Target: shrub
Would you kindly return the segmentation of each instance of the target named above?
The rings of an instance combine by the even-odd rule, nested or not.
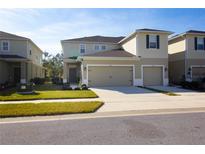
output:
[[[63,84],[63,79],[58,77],[53,77],[52,80],[53,85],[54,84],[61,85]]]
[[[17,87],[17,92],[21,93],[25,93],[30,92],[28,93],[33,93],[33,85],[31,84],[19,84]]]
[[[73,89],[75,90],[81,90],[80,87],[76,87],[76,88]]]
[[[82,84],[81,87],[82,90],[88,90],[88,88],[86,84]]]
[[[182,81],[181,84],[181,85],[183,88],[194,89],[200,89],[200,86],[201,82],[199,81],[194,81],[190,82],[186,81]]]
[[[41,78],[37,77],[35,78],[30,80],[30,82],[31,82],[37,85],[41,85],[45,83],[45,78]]]
[[[72,90],[72,86],[71,88],[69,83],[65,84],[64,83],[62,89],[65,90]]]

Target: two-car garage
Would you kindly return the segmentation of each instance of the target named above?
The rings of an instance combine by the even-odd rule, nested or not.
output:
[[[134,65],[92,65],[87,67],[87,71],[88,85],[91,87],[114,86],[132,86],[134,85],[135,73],[135,69]],[[143,86],[156,86],[163,85],[163,66],[143,66],[141,67],[141,71],[142,77],[141,75]]]
[[[129,65],[101,65],[97,66],[89,66],[88,69],[88,82],[89,86],[127,86],[132,86],[133,84],[133,66]]]

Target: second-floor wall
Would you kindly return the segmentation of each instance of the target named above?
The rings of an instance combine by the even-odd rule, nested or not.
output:
[[[27,41],[25,40],[15,40],[1,39],[0,42],[0,54],[4,54],[11,55],[9,54],[16,55],[17,55],[27,58]]]
[[[11,55],[17,55],[26,58],[30,59],[32,62],[33,63],[40,66],[42,65],[42,52],[32,41],[28,40],[23,40],[5,39],[1,39],[0,42],[0,54]]]
[[[139,32],[129,37],[126,41],[122,41],[121,44],[124,50],[125,50],[137,56],[137,57],[146,58],[168,58],[168,33],[150,32]]]
[[[29,56],[27,56],[33,63],[37,65],[42,66],[42,57],[43,53],[42,52],[35,44],[30,41],[28,41],[28,45],[27,54]]]
[[[187,51],[186,54],[186,58],[191,59],[204,59],[205,61],[205,34],[203,35],[191,35],[187,34],[186,37],[186,45],[187,43],[186,48],[187,46],[186,51]]]
[[[64,58],[80,56],[88,54],[91,54],[97,52],[106,51],[110,50],[117,49],[120,47],[118,44],[112,43],[93,42],[84,42],[82,41],[80,42],[63,41],[61,42],[63,50]]]
[[[205,34],[194,34],[184,33],[186,34],[177,37],[170,40],[169,41],[168,50],[170,55],[178,55],[182,52],[184,52],[184,58],[189,59],[205,59]]]

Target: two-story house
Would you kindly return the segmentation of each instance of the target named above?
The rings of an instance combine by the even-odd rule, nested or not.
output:
[[[169,53],[169,74],[170,82],[177,84],[181,81],[183,80],[190,81],[199,80],[197,79],[205,77],[205,31],[189,30],[189,31],[176,35],[169,39],[168,51]]]
[[[90,86],[128,86],[137,85],[141,86],[162,85],[167,85],[169,81],[168,80],[168,36],[172,32],[167,31],[152,29],[139,29],[127,37],[113,37],[95,36],[72,39],[64,40],[61,41],[62,46],[64,55],[64,82],[77,82],[76,79],[82,80],[81,82]]]
[[[37,77],[44,77],[45,73],[45,70],[42,66],[42,51],[33,41],[28,38],[0,31],[0,83],[8,82],[15,83],[26,83],[30,81],[30,79]]]

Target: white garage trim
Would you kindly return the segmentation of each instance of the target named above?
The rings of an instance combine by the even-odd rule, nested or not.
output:
[[[118,64],[120,65],[116,64],[87,64],[86,67],[86,74],[87,72],[86,77],[86,81],[83,82],[87,83],[88,86],[88,79],[89,81],[88,76],[88,67],[91,66],[100,66],[98,67],[105,66],[115,66],[128,67],[132,67],[133,69],[133,79],[132,83],[133,81],[132,85],[134,86],[135,74],[135,65],[122,65]]]
[[[141,76],[142,82],[144,85],[144,80],[143,82],[144,78],[143,75],[144,69],[142,68],[147,67],[162,67],[163,73],[162,71],[163,78],[162,76],[163,80],[163,85],[165,85],[163,86],[168,85],[168,81],[169,80],[165,79],[165,65],[141,65]]]
[[[192,79],[192,69],[195,67],[205,67],[205,65],[191,65],[191,72],[190,70],[191,76],[191,81]]]

